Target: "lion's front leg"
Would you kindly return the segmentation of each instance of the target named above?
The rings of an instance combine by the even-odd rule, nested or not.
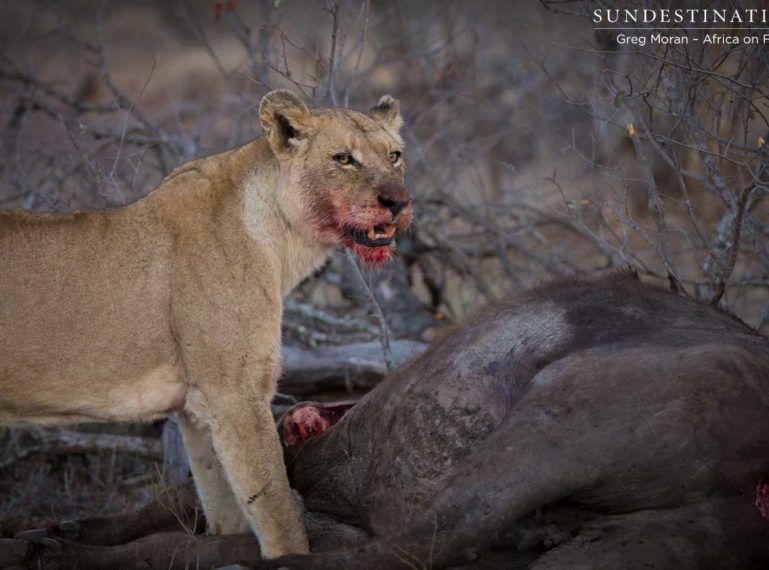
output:
[[[207,529],[210,534],[240,534],[250,532],[250,528],[240,507],[237,502],[220,463],[214,452],[210,430],[207,426],[195,421],[188,413],[182,413],[178,419],[184,439],[196,488],[206,516]]]
[[[269,397],[260,402],[242,394],[228,393],[222,394],[210,405],[211,418],[210,427],[214,451],[221,464],[236,501],[259,540],[264,558],[271,558],[291,553],[305,553],[309,551],[308,541],[298,508],[292,497],[283,461],[282,451],[269,404]]]
[[[185,413],[193,420],[185,424],[185,436],[191,444],[191,462],[210,529],[221,532],[239,532],[238,517],[231,510],[239,510],[259,540],[263,556],[269,558],[287,554],[309,552],[308,542],[298,509],[291,494],[277,431],[270,407],[278,372],[279,348],[274,342],[258,342],[254,336],[211,339],[210,335],[199,344],[191,342],[185,359],[190,382]],[[209,436],[217,462],[211,463],[205,454]],[[217,469],[220,465],[224,476],[225,486]]]
[[[207,436],[191,430],[185,434],[199,454],[192,464],[210,528],[222,532],[238,526],[229,511],[236,505],[259,540],[262,554],[266,558],[309,552],[306,533],[290,490],[277,430],[270,407],[280,369],[280,328],[282,307],[279,287],[263,264],[252,262],[234,263],[234,258],[223,257],[220,249],[208,247],[209,240],[194,245],[206,251],[204,272],[199,256],[180,260],[172,316],[179,347],[179,360],[184,369],[187,388],[184,412],[193,420],[196,428],[205,428],[234,500],[230,499],[218,474],[206,458]],[[249,251],[248,259],[257,258],[257,250]],[[220,245],[212,236],[211,243]]]

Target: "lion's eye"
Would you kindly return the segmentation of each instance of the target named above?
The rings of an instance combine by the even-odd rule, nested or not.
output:
[[[333,156],[335,161],[339,164],[344,166],[348,165],[352,165],[354,163],[354,159],[350,153],[339,153]]]
[[[398,151],[394,151],[389,153],[389,158],[391,162],[391,163],[395,164],[396,163],[400,160],[402,152]]]

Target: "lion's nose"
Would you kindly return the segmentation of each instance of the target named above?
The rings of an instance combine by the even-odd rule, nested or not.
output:
[[[379,196],[379,203],[384,207],[390,210],[394,218],[397,217],[400,212],[409,205],[410,201],[411,200],[401,201],[396,200]]]
[[[391,211],[393,218],[397,217],[400,212],[410,204],[410,197],[406,188],[401,185],[389,184],[379,188],[378,195],[379,204],[383,207]]]

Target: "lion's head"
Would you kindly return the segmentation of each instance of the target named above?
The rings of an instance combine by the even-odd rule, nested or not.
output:
[[[363,262],[378,264],[388,260],[394,247],[394,235],[410,226],[412,216],[411,199],[404,183],[403,141],[398,133],[402,123],[397,100],[384,95],[367,115],[350,109],[334,109],[311,111],[290,91],[280,90],[269,93],[262,99],[259,115],[269,144],[280,163],[281,173],[279,200],[289,222],[309,240],[325,245],[350,247]]]

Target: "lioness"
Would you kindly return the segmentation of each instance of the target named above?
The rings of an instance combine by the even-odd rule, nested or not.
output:
[[[394,232],[406,229],[411,221],[410,197],[405,187],[398,101],[385,95],[368,115],[343,108],[311,112],[295,95],[282,89],[265,95],[258,111],[265,135],[242,147],[180,166],[151,194],[129,206],[98,212],[58,215],[0,212],[0,424],[57,424],[87,421],[150,421],[178,411],[195,481],[211,533],[256,532],[265,558],[308,551],[307,538],[291,496],[270,407],[280,369],[280,327],[283,296],[326,260],[333,246],[350,246],[365,263],[381,263],[391,255]]]

